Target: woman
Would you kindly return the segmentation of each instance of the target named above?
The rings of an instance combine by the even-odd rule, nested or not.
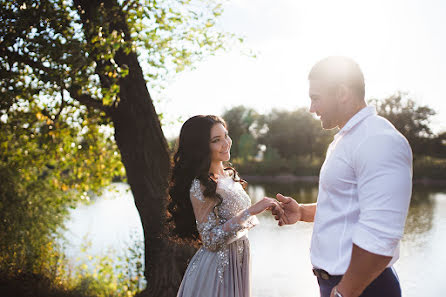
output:
[[[174,163],[169,194],[171,198],[169,209],[174,226],[173,233],[183,239],[202,243],[201,247],[190,261],[177,295],[179,297],[210,297],[214,296],[229,297],[250,297],[250,262],[249,243],[246,235],[247,231],[258,223],[256,215],[266,210],[277,206],[275,199],[265,198],[251,206],[251,201],[244,189],[246,182],[238,177],[237,172],[231,167],[224,167],[223,162],[230,160],[230,150],[232,142],[228,134],[224,120],[219,117],[210,115],[206,116],[199,115],[191,118],[186,121],[181,129],[178,149],[174,157]]]

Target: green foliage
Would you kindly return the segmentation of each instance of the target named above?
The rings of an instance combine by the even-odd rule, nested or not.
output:
[[[225,47],[232,36],[215,29],[216,19],[222,12],[222,1],[155,0],[105,1],[61,0],[0,0],[0,120],[0,171],[1,191],[0,212],[2,219],[0,233],[0,269],[6,273],[35,273],[39,275],[49,275],[45,267],[53,262],[54,254],[47,253],[67,213],[67,209],[80,199],[87,199],[89,191],[98,192],[115,177],[125,175],[112,133],[114,110],[121,102],[122,81],[129,75],[142,76],[140,65],[129,65],[122,62],[126,56],[138,57],[145,66],[145,77],[152,86],[160,86],[169,74],[186,69],[205,56]],[[104,285],[113,287],[116,282],[108,283],[103,280],[84,283],[89,288]]]
[[[300,109],[293,111],[283,111],[273,110],[266,115],[259,114],[253,109],[242,106],[238,106],[226,111],[223,115],[228,124],[230,136],[234,142],[231,151],[233,164],[242,174],[265,175],[287,174],[302,175],[318,175],[319,170],[328,144],[331,140],[333,132],[322,130],[319,122],[310,115],[306,110]],[[259,159],[253,158],[260,153],[264,156]]]
[[[144,63],[148,64],[145,74],[152,84],[160,83],[169,72],[185,69],[201,58],[223,47],[233,36],[215,29],[216,18],[222,13],[222,3],[218,1],[198,1],[202,4],[185,0],[158,1],[150,0],[116,1],[102,1],[97,11],[87,11],[78,5],[79,1],[49,0],[30,0],[12,1],[0,0],[0,91],[2,98],[0,102],[0,118],[8,120],[2,129],[13,129],[2,142],[2,149],[10,151],[17,150],[17,158],[28,161],[20,167],[21,173],[28,177],[37,176],[44,167],[55,168],[52,181],[56,187],[67,189],[75,188],[79,193],[89,189],[97,190],[107,184],[112,176],[123,175],[122,166],[117,164],[119,156],[111,132],[113,128],[110,108],[120,102],[120,81],[128,75],[128,65],[116,63],[122,55],[140,52]],[[35,157],[43,152],[48,156],[44,159]],[[84,5],[98,3],[86,1]],[[39,139],[39,145],[32,138]]]
[[[434,157],[446,159],[446,132],[442,132],[433,139],[430,140],[426,151],[428,151],[430,155]]]
[[[222,1],[206,1],[172,0],[166,1],[144,0],[122,1],[103,1],[96,12],[86,11],[76,4],[80,1],[48,0],[26,0],[16,1],[0,0],[1,41],[0,52],[0,89],[5,101],[0,105],[0,109],[6,108],[20,98],[31,100],[39,100],[45,95],[52,96],[54,92],[70,91],[65,101],[69,104],[75,99],[85,104],[80,95],[86,95],[105,106],[113,106],[119,102],[120,80],[128,75],[128,65],[117,63],[120,55],[139,52],[145,71],[146,78],[152,87],[161,85],[168,75],[191,67],[193,63],[214,52],[225,47],[231,41],[235,40],[232,35],[215,29],[216,19],[222,12]],[[48,101],[64,101],[60,98],[52,98]]]
[[[414,179],[427,179],[446,180],[446,158],[437,158],[429,156],[420,156],[422,157],[415,158],[413,166]]]
[[[129,17],[128,21],[133,39],[144,60],[143,64],[148,64],[146,78],[155,88],[155,81],[157,86],[171,73],[179,72],[191,67],[205,56],[212,55],[219,49],[223,49],[232,41],[236,41],[233,34],[221,32],[215,28],[216,21],[223,11],[223,1],[215,0],[208,1],[200,0],[196,1],[184,0],[157,1],[151,0],[137,0],[130,3],[122,9],[127,12]]]
[[[53,187],[48,177],[42,177],[38,180],[26,182],[19,172],[18,168],[10,167],[3,164],[0,168],[0,183],[2,187],[0,205],[0,213],[2,213],[2,219],[0,223],[0,273],[4,275],[12,275],[27,272],[43,274],[49,273],[49,264],[55,260],[52,253],[54,236],[67,213],[67,207],[71,201],[69,196]]]
[[[241,106],[237,106],[225,111],[223,117],[226,121],[228,125],[230,135],[233,141],[233,146],[231,152],[233,159],[240,159],[244,160],[255,157],[262,146],[266,146],[266,153],[271,152],[272,149],[282,157],[287,158],[304,155],[317,156],[324,155],[326,148],[331,140],[332,133],[322,130],[319,122],[315,119],[304,109],[299,109],[295,111],[285,111],[273,110],[269,113],[265,115],[258,114],[254,109]]]
[[[239,154],[242,158],[246,158],[251,157],[256,155],[258,151],[258,145],[256,140],[252,134],[248,133],[245,133],[240,136],[238,146],[238,150]]]
[[[376,106],[378,114],[389,120],[395,127],[399,131],[404,135],[411,145],[414,155],[430,155],[435,154],[436,149],[438,154],[441,154],[441,143],[438,143],[438,136],[434,135],[429,125],[431,117],[435,115],[436,113],[433,109],[427,106],[421,106],[412,99],[407,96],[407,94],[400,92],[382,100],[373,99],[369,101]],[[443,153],[445,150],[445,146],[443,143]]]
[[[135,240],[133,245],[129,246],[128,251],[123,259],[119,257],[115,258],[106,255],[93,257],[87,255],[78,259],[80,262],[71,272],[65,267],[67,285],[70,289],[79,293],[83,296],[108,297],[133,296],[137,293],[142,290],[145,284],[142,265],[143,257],[143,242]],[[114,250],[109,250],[107,254],[114,254]]]
[[[12,1],[0,0],[0,91],[2,98],[0,105],[0,118],[8,120],[3,129],[13,129],[2,142],[3,149],[10,151],[17,150],[17,158],[27,155],[28,164],[22,164],[21,173],[27,176],[39,176],[39,171],[45,167],[58,169],[53,174],[55,186],[67,189],[73,188],[80,192],[91,189],[96,190],[104,186],[110,176],[123,175],[122,166],[116,163],[119,157],[112,134],[112,115],[110,107],[116,106],[120,100],[120,81],[128,75],[128,66],[117,62],[122,55],[140,52],[140,57],[148,66],[145,74],[152,84],[158,83],[174,70],[179,71],[188,67],[201,58],[225,46],[232,36],[215,29],[216,18],[222,13],[222,3],[218,1],[197,1],[180,0],[160,1],[150,0],[82,2],[84,6],[100,4],[97,10],[85,10],[79,5],[80,1],[48,0],[28,0]],[[48,155],[46,159],[35,157],[43,152]]]
[[[245,175],[263,176],[276,175],[281,175],[310,176],[318,176],[323,160],[322,158],[318,158],[307,156],[294,156],[290,158],[283,158],[273,149],[266,152],[263,161],[253,160],[239,160],[241,159],[234,160],[233,164],[242,176]]]
[[[110,141],[111,135],[107,130],[107,126],[100,126],[98,122],[92,119],[84,119],[74,118],[75,108],[68,108],[55,116],[48,113],[33,102],[20,101],[10,107],[4,121],[0,122],[1,132],[0,130],[1,164],[6,167],[17,168],[24,183],[31,182],[36,182],[44,177],[49,179],[51,185],[55,188],[63,191],[74,190],[79,194],[89,190],[98,191],[110,182],[113,176],[120,175],[124,173],[120,160],[120,156],[115,144]]]
[[[318,175],[329,143],[332,141],[335,130],[327,131],[322,129],[319,121],[312,117],[306,109],[298,109],[294,111],[286,111],[274,110],[264,115],[258,114],[254,109],[238,106],[224,112],[223,116],[228,123],[230,136],[233,140],[232,161],[241,174],[252,175],[266,175],[289,174],[301,176],[310,175]],[[371,100],[372,104],[376,105],[378,113],[392,122],[397,129],[407,138],[414,152],[414,178],[423,178],[445,179],[446,137],[446,131],[436,136],[429,127],[430,119],[435,113],[429,106],[421,106],[401,92],[382,100]],[[254,159],[260,148],[263,155],[262,160]]]
[[[260,142],[266,146],[267,150],[273,148],[278,152],[281,157],[289,159],[295,156],[314,156],[321,157],[325,155],[326,148],[331,141],[333,133],[329,131],[322,130],[319,121],[313,118],[306,109],[302,108],[294,111],[282,111],[274,110],[266,116],[266,120],[267,132],[261,137]]]
[[[88,122],[82,127],[72,120],[71,110],[67,109],[54,117],[49,117],[33,102],[20,101],[8,108],[8,117],[3,118],[0,124],[0,212],[2,219],[0,223],[0,271],[8,275],[26,272],[47,276],[52,263],[58,259],[50,251],[54,248],[54,241],[62,227],[64,220],[68,214],[68,208],[74,206],[78,200],[87,199],[89,191],[99,192],[105,185],[109,184],[113,176],[124,174],[116,146],[108,140],[109,136],[100,131],[100,127],[95,122]]]
[[[228,131],[233,143],[231,151],[232,157],[245,159],[256,155],[258,150],[256,140],[256,132],[258,120],[260,115],[253,109],[242,106],[236,106],[224,112],[222,116],[225,120],[228,126]]]
[[[45,271],[36,272],[22,271],[14,271],[14,275],[0,270],[0,295],[13,296],[40,296],[57,297],[62,296],[67,297],[71,296],[82,297],[131,297],[141,291],[145,285],[143,274],[142,256],[143,246],[142,241],[135,241],[129,247],[124,258],[113,259],[109,256],[89,256],[83,247],[82,252],[82,260],[75,265],[71,264],[61,251],[61,246],[51,242],[40,248],[47,257],[45,262],[38,259],[40,264],[45,266]],[[85,247],[90,243],[85,242]]]

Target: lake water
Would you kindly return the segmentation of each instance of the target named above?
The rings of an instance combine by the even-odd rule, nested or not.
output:
[[[311,271],[309,252],[312,229],[312,223],[300,223],[290,226],[278,227],[272,216],[266,214],[259,216],[260,224],[249,232],[252,252],[252,277],[253,297],[307,297],[318,296],[318,288],[316,280]],[[403,297],[431,297],[444,296],[446,291],[443,268],[446,264],[446,190],[421,187],[415,187],[401,247],[400,258],[395,265],[403,290]],[[69,243],[66,248],[66,253],[73,261],[86,255],[123,256],[127,251],[127,247],[135,242],[142,240],[142,228],[128,185],[117,183],[110,189],[106,190],[102,196],[89,205],[81,205],[72,211],[65,235]],[[294,198],[303,203],[314,202],[317,196],[317,186],[309,184],[262,184],[249,184],[248,192],[254,202],[266,195],[272,197],[278,192]],[[83,254],[80,248],[89,240],[91,244]]]

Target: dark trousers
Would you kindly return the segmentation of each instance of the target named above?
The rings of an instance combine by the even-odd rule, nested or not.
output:
[[[359,297],[401,297],[401,290],[398,278],[393,268],[389,267],[384,270],[363,292]],[[329,297],[333,287],[337,285],[341,281],[342,276],[332,276],[329,280],[325,280],[321,278],[317,278],[319,284],[321,297]]]

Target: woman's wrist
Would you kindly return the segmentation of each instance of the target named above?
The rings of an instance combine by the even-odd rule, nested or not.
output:
[[[246,221],[251,215],[250,208],[248,208],[246,209],[242,212],[241,220],[243,221]]]

